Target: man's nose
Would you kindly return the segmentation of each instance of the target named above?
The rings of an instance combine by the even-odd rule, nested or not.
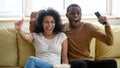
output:
[[[76,12],[74,15],[75,19],[78,15]]]

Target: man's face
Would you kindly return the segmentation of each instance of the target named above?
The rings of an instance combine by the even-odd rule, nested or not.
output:
[[[70,25],[72,28],[76,28],[80,22],[81,18],[81,9],[78,7],[70,7],[68,13],[66,15],[69,20],[70,24]]]

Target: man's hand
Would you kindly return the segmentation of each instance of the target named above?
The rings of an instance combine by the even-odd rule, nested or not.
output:
[[[30,20],[31,22],[35,22],[36,21],[38,16],[38,12],[32,12],[30,16]]]
[[[29,28],[30,32],[34,32],[35,27],[35,23],[38,17],[38,12],[32,12],[30,16],[30,24]]]
[[[102,24],[106,24],[104,25],[108,24],[107,18],[104,16],[100,16],[98,19],[98,21]]]

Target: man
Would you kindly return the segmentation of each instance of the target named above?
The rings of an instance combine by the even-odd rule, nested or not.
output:
[[[113,44],[113,36],[111,30],[111,28],[108,22],[106,17],[104,16],[99,17],[98,21],[99,21],[102,25],[104,21],[105,23],[104,22],[105,30],[105,34],[103,33],[93,25],[89,23],[81,22],[81,18],[82,14],[80,6],[76,4],[72,4],[68,6],[66,15],[69,21],[69,23],[64,25],[64,30],[66,34],[68,37],[68,58],[70,65],[71,63],[71,68],[117,68],[116,61],[114,60],[102,60],[94,61],[90,56],[90,43],[93,37],[94,38],[99,39],[101,41],[105,43],[109,46]]]

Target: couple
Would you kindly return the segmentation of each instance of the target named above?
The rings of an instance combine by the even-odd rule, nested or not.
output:
[[[21,20],[15,23],[15,27],[16,29],[23,39],[34,45],[36,52],[35,58],[34,56],[30,56],[28,60],[25,65],[25,68],[52,68],[54,64],[70,64],[71,66],[71,68],[117,68],[117,65],[115,60],[97,60],[93,61],[89,55],[90,53],[89,49],[90,45],[90,40],[91,42],[92,38],[96,38],[109,45],[112,45],[113,43],[113,36],[111,30],[111,28],[108,22],[106,17],[104,16],[99,17],[98,21],[102,24],[104,22],[105,22],[104,27],[105,25],[105,34],[99,31],[96,27],[89,23],[81,22],[81,18],[82,14],[80,6],[76,4],[72,4],[68,6],[66,15],[69,21],[69,24],[66,24],[62,25],[59,13],[55,10],[54,9],[40,10],[40,11],[36,13],[32,13],[31,17],[30,18],[30,31],[31,33],[27,35],[21,30],[21,26],[23,22],[23,20]]]

